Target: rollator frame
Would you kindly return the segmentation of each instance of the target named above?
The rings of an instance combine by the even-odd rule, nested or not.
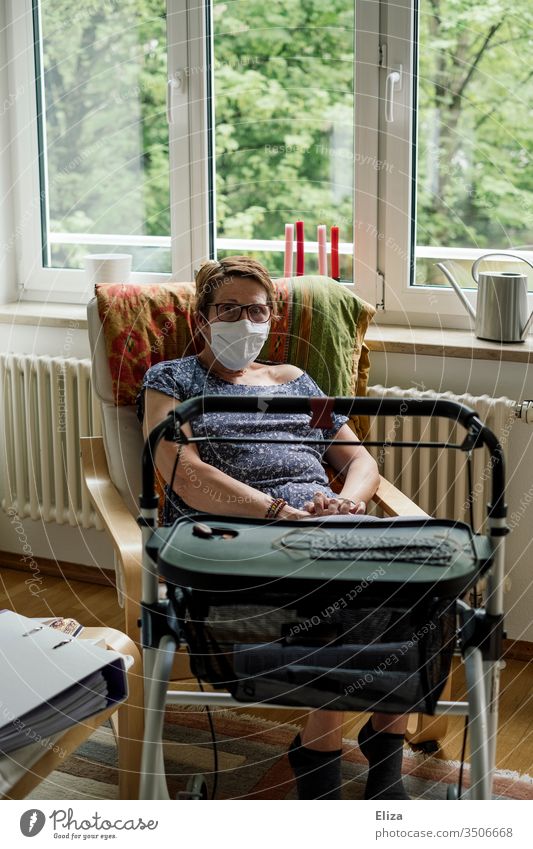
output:
[[[150,541],[157,528],[159,499],[155,491],[155,452],[160,440],[185,443],[201,442],[203,438],[188,439],[181,429],[192,417],[213,412],[261,413],[284,412],[311,414],[311,427],[328,427],[331,423],[331,414],[374,416],[435,416],[450,419],[462,425],[467,433],[461,445],[430,442],[363,442],[364,445],[458,448],[466,452],[486,446],[489,452],[492,477],[491,501],[487,505],[489,535],[493,548],[492,564],[487,573],[487,595],[485,608],[473,608],[457,598],[460,644],[465,666],[467,701],[438,701],[434,714],[467,715],[470,735],[470,788],[460,797],[478,800],[491,799],[497,740],[499,685],[504,620],[503,597],[507,505],[504,500],[505,466],[503,451],[498,439],[471,408],[450,400],[352,397],[246,396],[203,395],[181,402],[149,435],[143,450],[139,524],[142,530],[143,553],[142,586],[142,633],[146,719],[141,770],[140,799],[170,799],[164,768],[162,737],[166,704],[242,707],[244,703],[233,698],[229,692],[197,692],[168,690],[174,655],[181,642],[179,628],[169,599],[158,599],[158,567],[148,552]],[[257,442],[257,438],[207,437],[212,441]],[[246,706],[281,709],[293,706],[260,702]],[[448,790],[448,798],[458,798],[453,784]],[[357,440],[338,440],[339,444],[362,444]]]

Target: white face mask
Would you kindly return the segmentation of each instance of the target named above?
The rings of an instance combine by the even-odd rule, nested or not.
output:
[[[270,329],[270,321],[263,323],[255,323],[246,318],[235,322],[225,322],[217,321],[210,324],[211,337],[210,344],[211,350],[218,361],[229,370],[237,371],[243,369],[257,358],[264,343],[268,337]]]

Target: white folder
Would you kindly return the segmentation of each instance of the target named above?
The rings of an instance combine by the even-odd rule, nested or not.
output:
[[[9,752],[60,731],[127,698],[127,678],[124,658],[118,653],[105,650],[89,642],[71,637],[11,611],[2,610],[0,614],[0,753]]]

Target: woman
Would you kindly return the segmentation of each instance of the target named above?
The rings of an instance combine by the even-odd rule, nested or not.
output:
[[[333,427],[320,432],[310,428],[308,415],[215,413],[193,418],[184,430],[189,436],[215,434],[228,436],[265,434],[265,443],[249,444],[207,442],[181,446],[162,441],[155,461],[166,483],[165,523],[172,523],[178,515],[202,511],[225,515],[295,519],[338,514],[344,515],[364,513],[368,502],[379,486],[379,475],[375,461],[361,445],[343,446],[337,440],[355,439],[345,416],[333,415]],[[196,320],[205,345],[199,355],[157,364],[146,373],[139,399],[139,412],[145,436],[169,413],[169,396],[178,401],[203,394],[324,396],[322,391],[307,373],[289,364],[259,363],[257,358],[276,317],[274,286],[266,270],[258,262],[240,255],[215,262],[204,263],[196,275]],[[342,712],[316,711],[310,713],[303,731],[289,747],[289,759],[297,781],[299,799],[340,799],[341,776]],[[408,799],[400,776],[406,716],[375,713],[359,733],[358,742],[370,765],[364,798],[381,799]],[[342,491],[338,496],[330,489],[322,458],[345,477]],[[291,444],[270,444],[267,437],[290,438]],[[315,438],[316,444],[300,444],[303,438]]]

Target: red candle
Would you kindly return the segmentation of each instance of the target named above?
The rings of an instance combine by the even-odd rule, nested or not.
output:
[[[297,221],[296,224],[296,276],[302,276],[304,273],[304,221]]]
[[[338,281],[340,280],[339,267],[339,226],[331,226],[331,274],[332,278]]]

